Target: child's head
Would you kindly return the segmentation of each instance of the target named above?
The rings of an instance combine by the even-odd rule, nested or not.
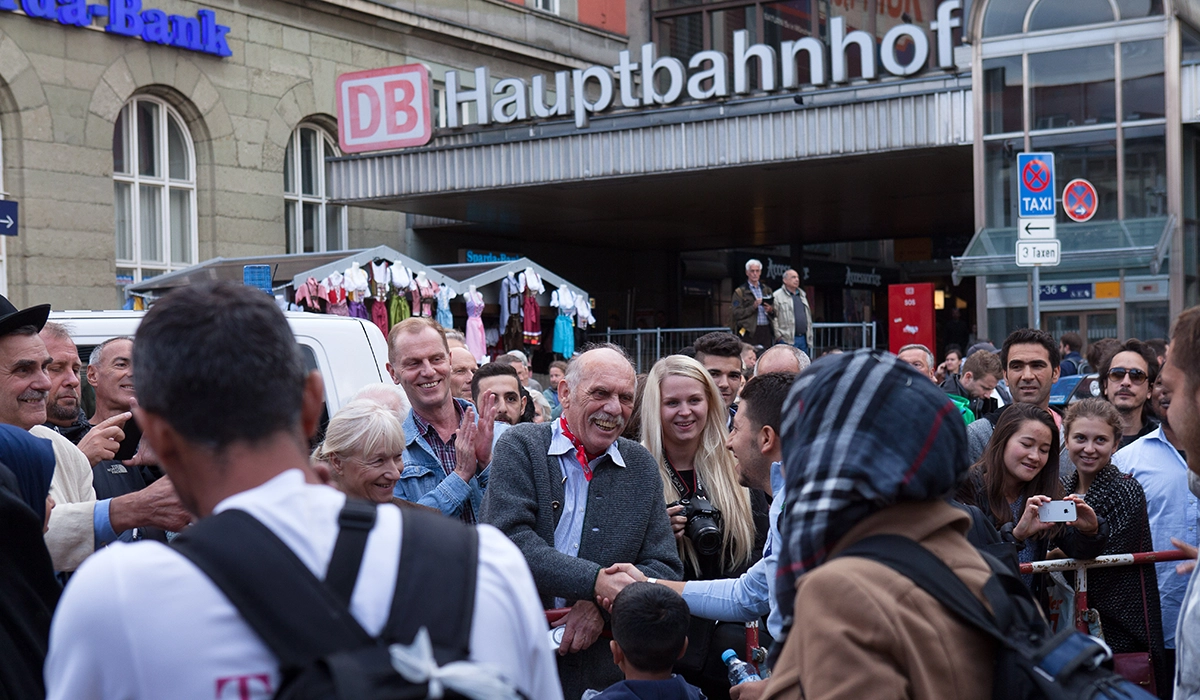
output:
[[[613,601],[611,621],[614,661],[625,670],[625,664],[638,671],[649,673],[668,673],[686,649],[689,620],[689,608],[680,595],[665,586],[645,582],[628,585]]]

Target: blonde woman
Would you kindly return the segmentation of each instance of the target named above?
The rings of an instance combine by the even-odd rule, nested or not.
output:
[[[658,462],[664,489],[664,496],[685,570],[684,581],[735,578],[753,564],[762,545],[756,538],[756,524],[749,491],[737,482],[734,458],[725,446],[727,412],[717,387],[702,364],[689,357],[674,355],[658,360],[647,377],[641,405],[641,441]],[[729,683],[719,653],[728,648],[743,649],[745,640],[742,623],[719,623],[692,616],[688,632],[689,648],[674,668],[690,683],[699,687],[710,700],[723,700],[729,697]],[[767,520],[762,517],[764,535]],[[688,500],[690,508],[680,504]]]
[[[648,376],[642,402],[641,421],[642,443],[658,461],[665,497],[685,571],[685,581],[735,577],[753,562],[756,533],[749,492],[737,482],[733,455],[726,449],[725,409],[718,389],[703,366],[692,358],[672,354],[658,361]],[[696,517],[697,508],[704,511],[704,503],[710,504],[713,515]],[[692,511],[691,526],[687,507],[680,501],[688,501]],[[716,533],[705,521],[707,516],[716,526]]]

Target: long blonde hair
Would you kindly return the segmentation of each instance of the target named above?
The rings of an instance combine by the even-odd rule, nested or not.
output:
[[[707,404],[706,422],[694,460],[694,469],[699,481],[703,483],[711,502],[722,514],[722,550],[719,564],[724,569],[746,562],[752,555],[756,533],[750,504],[749,491],[738,483],[733,455],[725,448],[727,414],[719,390],[703,366],[694,359],[680,355],[671,355],[657,361],[648,376],[642,401],[641,422],[642,443],[657,461],[663,485],[665,503],[672,503],[680,499],[681,495],[672,480],[663,447],[661,408],[662,395],[661,384],[669,376],[682,376],[701,383]],[[693,569],[699,571],[699,564],[695,549],[689,539],[685,537],[678,541],[681,556],[691,563]]]

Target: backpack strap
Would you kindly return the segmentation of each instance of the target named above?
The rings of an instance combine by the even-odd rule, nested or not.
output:
[[[410,644],[420,628],[425,627],[430,635],[435,658],[440,665],[467,659],[470,649],[470,635],[474,609],[478,555],[478,536],[475,528],[437,514],[402,508],[403,529],[401,547],[401,568],[396,585],[391,612],[384,635],[388,642]]]
[[[872,560],[889,567],[908,578],[957,616],[960,620],[985,633],[1002,644],[1008,645],[1008,641],[993,617],[966,585],[941,559],[912,539],[898,535],[875,535],[861,540],[839,553],[836,557],[855,556]],[[985,588],[985,594],[991,604],[1004,603],[1005,594],[994,574]]]
[[[300,667],[339,650],[375,644],[373,640],[353,617],[345,604],[268,528],[246,512],[230,509],[204,519],[175,538],[171,545],[206,574],[237,609],[242,618],[279,659],[283,668]]]
[[[352,593],[358,576],[368,536],[376,521],[377,510],[374,503],[348,498],[338,517],[339,531],[326,575],[325,584],[333,591],[344,606],[349,607]]]

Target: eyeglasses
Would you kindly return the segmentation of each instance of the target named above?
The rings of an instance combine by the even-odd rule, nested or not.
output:
[[[1126,368],[1114,367],[1109,370],[1108,377],[1111,381],[1120,382],[1124,380],[1127,374],[1132,384],[1137,385],[1141,385],[1147,381],[1148,375],[1146,371],[1136,368]]]

